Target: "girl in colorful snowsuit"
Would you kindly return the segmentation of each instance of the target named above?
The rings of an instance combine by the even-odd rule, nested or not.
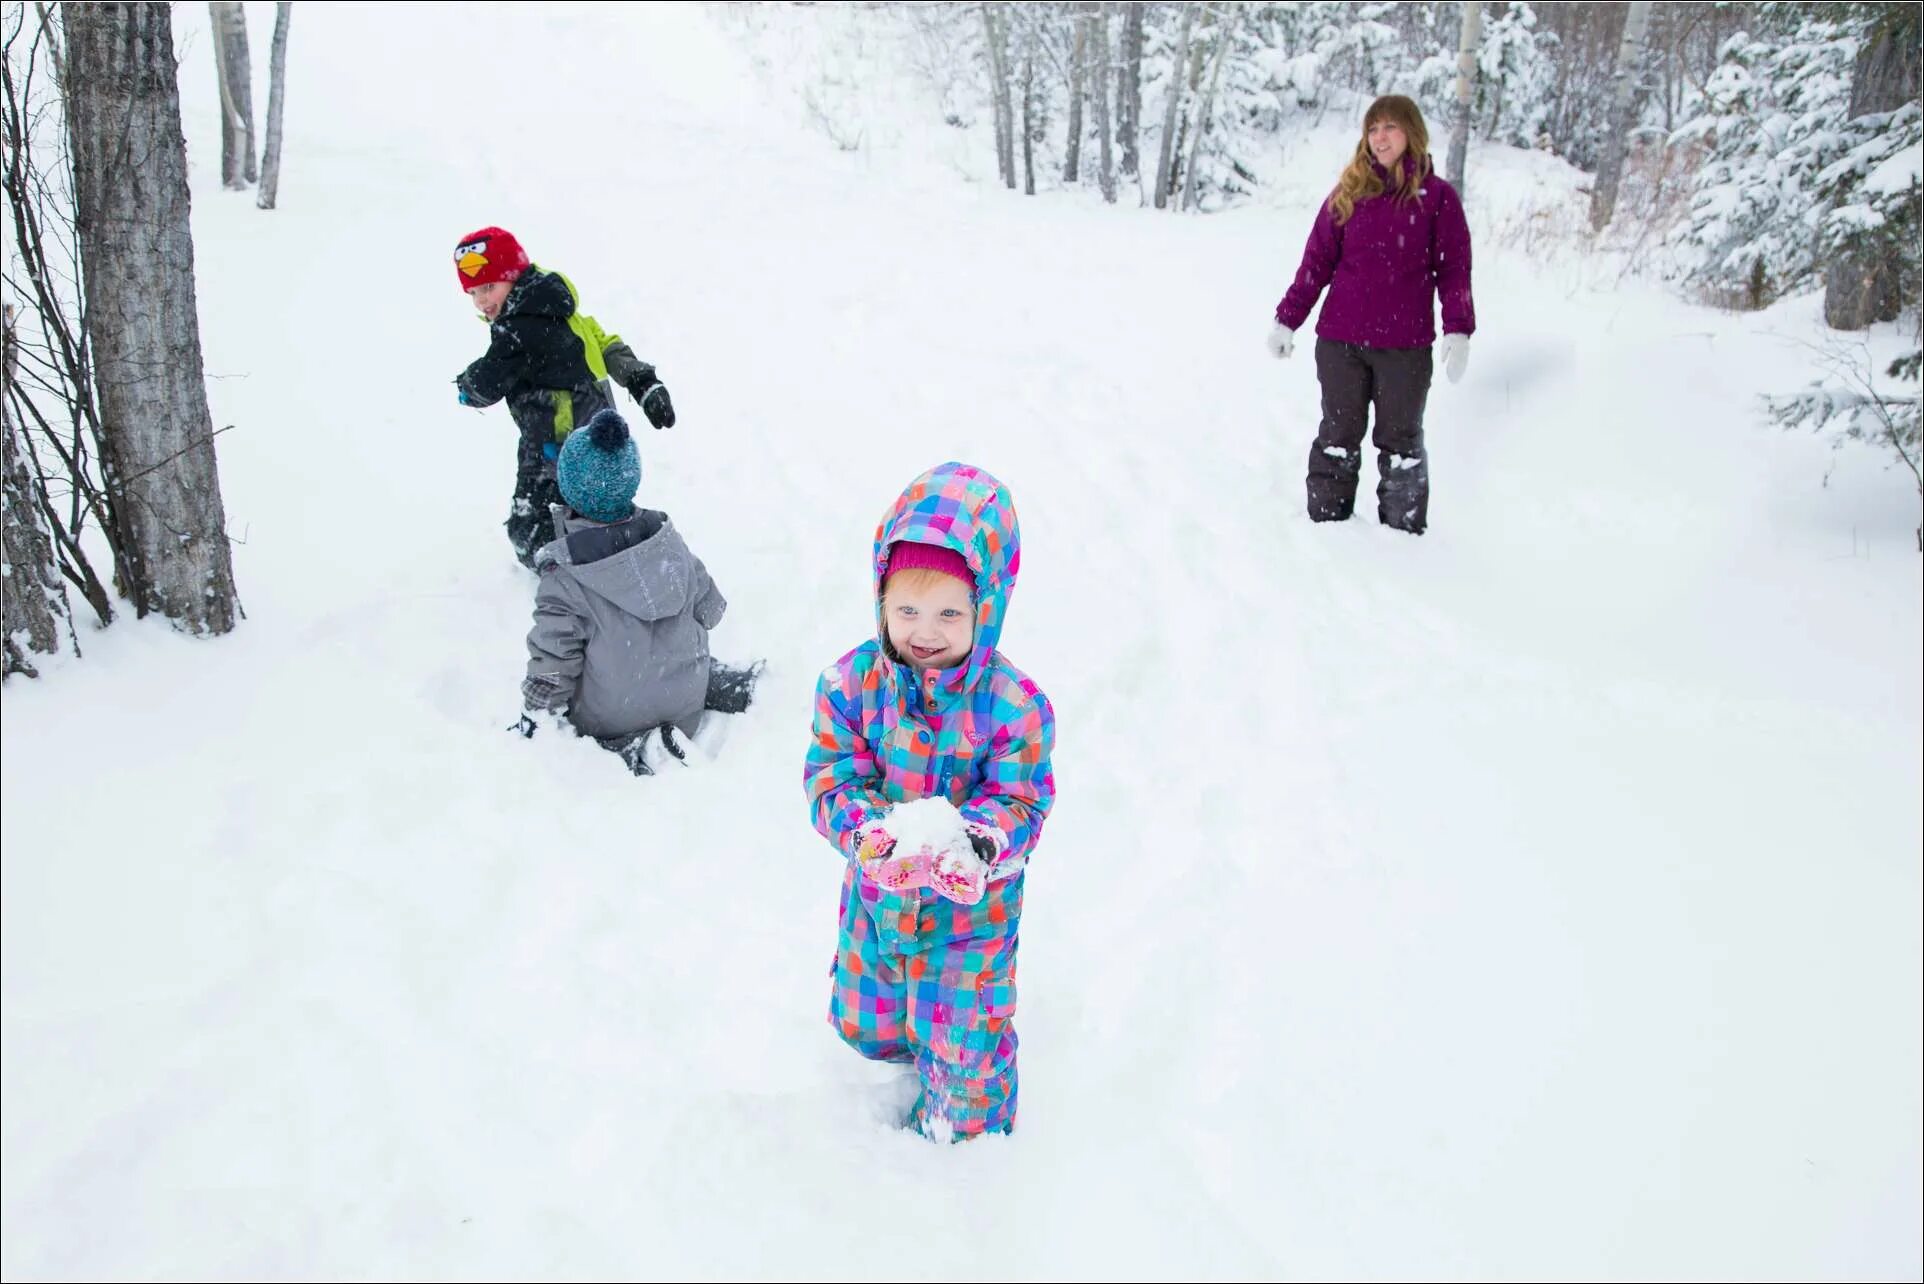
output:
[[[1020,563],[1018,522],[1011,498],[995,477],[968,465],[947,462],[914,481],[884,516],[873,544],[878,633],[833,664],[820,678],[804,778],[815,827],[847,859],[829,1017],[839,1036],[867,1058],[915,1064],[921,1088],[907,1125],[932,1139],[958,1139],[1011,1130],[1016,1114],[1016,954],[1026,865],[1053,802],[1054,711],[1039,687],[996,650]]]
[[[1418,535],[1426,528],[1429,481],[1422,419],[1432,378],[1435,302],[1440,295],[1444,335],[1434,352],[1452,383],[1461,378],[1475,324],[1471,287],[1471,241],[1461,202],[1454,188],[1434,173],[1423,116],[1413,100],[1395,95],[1375,99],[1364,116],[1364,136],[1336,188],[1320,208],[1294,281],[1278,305],[1267,346],[1278,359],[1292,355],[1294,338],[1325,287],[1330,291],[1317,320],[1316,360],[1324,413],[1307,465],[1308,514],[1316,521],[1345,520],[1353,513],[1369,407],[1374,404],[1379,477],[1378,512],[1380,522]]]

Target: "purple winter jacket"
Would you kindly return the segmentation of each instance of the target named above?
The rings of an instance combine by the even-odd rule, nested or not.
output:
[[[1460,197],[1446,181],[1432,172],[1421,182],[1416,200],[1399,201],[1390,191],[1357,203],[1345,224],[1336,225],[1327,200],[1321,205],[1294,281],[1276,308],[1276,321],[1299,331],[1324,287],[1329,289],[1315,328],[1319,338],[1375,348],[1415,348],[1431,346],[1435,338],[1433,297],[1440,293],[1444,332],[1472,335],[1475,325],[1471,288],[1471,241]]]

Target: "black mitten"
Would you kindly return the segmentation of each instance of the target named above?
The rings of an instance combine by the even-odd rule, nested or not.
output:
[[[656,429],[672,428],[676,421],[676,416],[666,385],[658,382],[640,398],[644,415]]]
[[[672,428],[677,420],[667,387],[659,379],[653,367],[643,363],[627,385],[631,396],[640,406],[645,416],[655,429]]]

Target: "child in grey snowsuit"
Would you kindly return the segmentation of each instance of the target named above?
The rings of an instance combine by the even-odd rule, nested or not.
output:
[[[634,506],[641,473],[639,456],[625,421],[612,410],[602,410],[564,441],[557,460],[557,484],[565,504],[553,506],[554,537],[534,554],[539,581],[523,696],[522,734],[533,735],[532,713],[551,712],[621,756],[635,774],[649,774],[667,758],[684,756],[676,735],[693,736],[707,707],[737,713],[746,707],[757,669],[740,673],[712,663],[707,635],[722,619],[727,601],[664,513]]]

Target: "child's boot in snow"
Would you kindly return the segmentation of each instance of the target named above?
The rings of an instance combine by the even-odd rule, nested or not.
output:
[[[756,683],[765,666],[766,661],[757,661],[747,669],[735,669],[711,659],[705,703],[706,710],[730,714],[743,713],[750,705]]]
[[[671,724],[665,724],[638,734],[623,741],[603,741],[604,746],[616,752],[635,776],[653,775],[671,763],[687,764],[687,752],[678,739],[679,734]]]

